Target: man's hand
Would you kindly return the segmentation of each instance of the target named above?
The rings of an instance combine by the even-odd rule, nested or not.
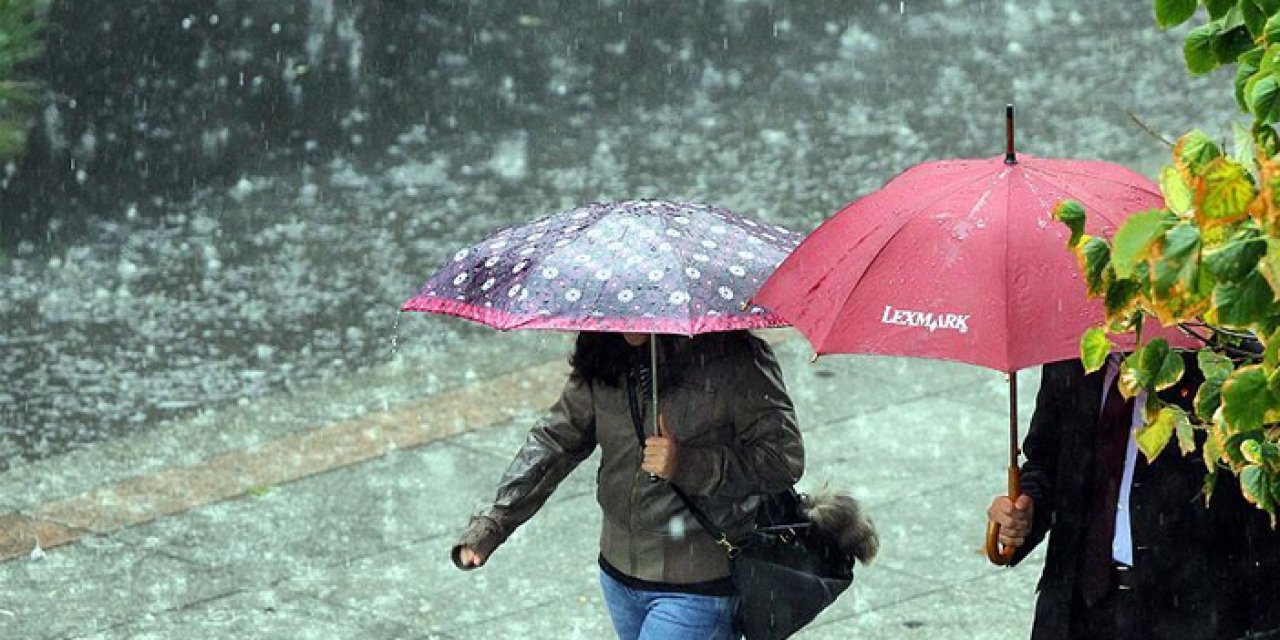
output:
[[[665,480],[670,480],[674,475],[677,467],[678,449],[677,441],[667,431],[664,418],[659,413],[658,420],[658,435],[646,437],[643,454],[642,469]]]
[[[1016,547],[1021,546],[1030,532],[1034,510],[1033,500],[1025,494],[1012,501],[1006,496],[995,497],[988,511],[988,519],[1000,526],[999,542],[1006,547],[1012,546]]]

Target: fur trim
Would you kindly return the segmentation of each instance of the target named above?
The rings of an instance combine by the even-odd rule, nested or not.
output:
[[[870,563],[875,557],[879,549],[879,540],[873,524],[856,500],[846,492],[825,489],[817,494],[801,494],[801,508],[814,527],[832,540],[842,555],[851,555],[864,564]]]

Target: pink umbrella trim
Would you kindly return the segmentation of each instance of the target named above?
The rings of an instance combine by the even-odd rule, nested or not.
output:
[[[608,317],[590,317],[574,318],[552,315],[518,314],[461,301],[420,295],[407,299],[400,311],[428,312],[449,315],[486,325],[499,330],[526,329],[545,329],[571,331],[590,331],[656,333],[692,336],[703,333],[783,327],[789,324],[779,316],[755,305],[748,312],[739,314],[711,315],[688,318],[630,317],[626,318]]]

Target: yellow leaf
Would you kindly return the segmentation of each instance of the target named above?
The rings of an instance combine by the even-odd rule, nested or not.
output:
[[[1174,434],[1178,421],[1185,422],[1187,417],[1176,407],[1165,406],[1156,416],[1156,420],[1145,425],[1139,429],[1135,437],[1138,447],[1145,455],[1149,463],[1152,463],[1167,445]]]
[[[1245,219],[1249,214],[1250,203],[1255,199],[1256,192],[1247,173],[1242,166],[1225,157],[1218,157],[1207,164],[1202,175],[1195,180],[1194,201],[1197,223],[1203,228],[1207,228],[1229,224]]]

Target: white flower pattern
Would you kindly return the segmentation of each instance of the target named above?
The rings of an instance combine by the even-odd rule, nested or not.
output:
[[[659,324],[693,315],[716,319],[715,327],[729,326],[724,319],[769,313],[758,306],[743,311],[739,302],[750,297],[745,284],[759,285],[803,238],[772,224],[759,224],[717,207],[658,201],[633,201],[618,203],[598,203],[496,233],[482,243],[453,253],[453,264],[426,285],[416,298],[428,297],[464,306],[549,319],[572,313],[578,318],[656,320]],[[503,281],[531,270],[539,276],[535,288]]]

